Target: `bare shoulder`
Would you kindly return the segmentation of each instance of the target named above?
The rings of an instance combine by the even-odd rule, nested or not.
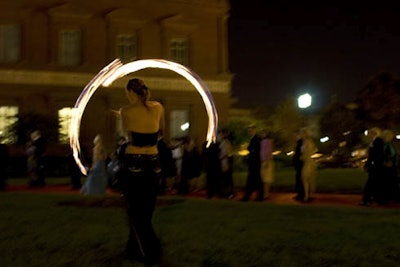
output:
[[[148,101],[147,103],[150,108],[161,109],[162,111],[163,107],[158,101]]]

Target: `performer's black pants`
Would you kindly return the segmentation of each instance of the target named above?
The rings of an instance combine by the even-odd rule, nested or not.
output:
[[[152,218],[155,207],[158,190],[159,180],[161,177],[161,169],[158,155],[147,155],[127,154],[124,158],[124,172],[122,176],[121,187],[126,203],[130,229],[126,252],[129,258],[153,264],[160,262],[161,252],[160,243],[154,231],[152,223]]]

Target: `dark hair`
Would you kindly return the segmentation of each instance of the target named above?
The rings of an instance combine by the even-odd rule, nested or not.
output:
[[[137,78],[133,78],[128,81],[127,87],[126,89],[135,93],[139,96],[142,104],[147,107],[146,101],[148,97],[148,89],[146,85],[144,84],[143,80]]]

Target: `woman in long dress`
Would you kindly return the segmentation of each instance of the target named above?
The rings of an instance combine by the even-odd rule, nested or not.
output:
[[[93,142],[94,143],[93,154],[92,166],[89,172],[85,182],[81,189],[81,193],[87,195],[102,195],[106,193],[106,191],[108,180],[105,161],[107,156],[104,147],[101,135],[96,135]]]
[[[301,177],[304,189],[304,197],[303,201],[306,202],[310,201],[312,195],[315,191],[316,185],[315,181],[316,177],[316,162],[312,159],[312,155],[318,151],[311,137],[308,129],[302,129],[301,134],[303,142],[301,149],[301,158],[303,162],[303,167],[301,173]]]

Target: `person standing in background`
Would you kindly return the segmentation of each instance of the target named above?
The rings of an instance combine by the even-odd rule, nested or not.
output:
[[[7,145],[1,142],[1,137],[0,140],[0,184],[0,191],[2,191],[6,189],[6,182],[8,178],[8,164],[9,156],[8,149]]]
[[[221,186],[221,192],[222,196],[231,199],[234,197],[233,171],[233,148],[231,143],[229,139],[229,134],[227,130],[223,130],[219,132],[218,137],[220,144],[220,152],[219,157],[221,164],[222,177]]]
[[[359,204],[363,206],[370,206],[373,200],[380,202],[379,189],[383,172],[384,154],[384,140],[380,137],[382,129],[375,127],[367,131],[367,135],[371,141],[368,150],[368,155],[367,160],[364,167],[368,174],[367,180],[364,186],[362,199]]]
[[[248,132],[251,138],[247,149],[249,152],[247,160],[248,169],[248,173],[244,197],[243,196],[242,201],[247,201],[250,199],[251,195],[254,191],[258,191],[258,195],[257,200],[262,202],[264,195],[263,188],[261,180],[260,169],[261,169],[260,152],[260,139],[257,133],[256,125],[252,125],[248,128]]]
[[[304,196],[303,201],[308,202],[312,200],[312,195],[315,191],[316,187],[316,164],[312,156],[312,155],[318,151],[311,137],[310,131],[306,128],[301,129],[301,137],[303,141],[301,149],[301,159],[303,162],[303,166],[301,172],[301,179],[303,184],[304,192]]]
[[[294,154],[292,160],[293,165],[295,170],[295,192],[296,194],[294,198],[296,200],[302,201],[304,198],[304,189],[303,184],[301,178],[301,174],[303,166],[302,155],[301,150],[303,143],[300,133],[296,133],[296,140],[297,138]]]
[[[28,157],[28,169],[30,173],[30,177],[29,186],[32,187],[41,187],[45,186],[45,172],[44,159],[44,155],[46,148],[46,141],[42,136],[40,130],[33,131],[30,136],[31,141],[27,151]]]
[[[81,189],[81,193],[85,195],[102,195],[106,193],[106,189],[108,184],[108,177],[106,167],[106,162],[107,154],[103,144],[103,140],[101,135],[96,135],[93,141],[94,146],[93,148],[92,165],[89,171],[85,182]]]
[[[260,152],[261,168],[260,172],[262,181],[263,182],[264,192],[264,199],[267,199],[269,197],[271,186],[274,180],[274,174],[273,149],[273,144],[272,140],[270,136],[267,132],[266,130],[262,130],[261,133],[261,145]]]

